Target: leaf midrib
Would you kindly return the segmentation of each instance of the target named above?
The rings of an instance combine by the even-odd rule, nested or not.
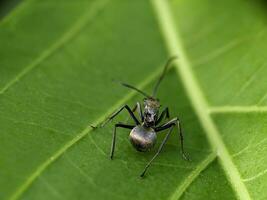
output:
[[[178,75],[179,75],[187,93],[190,101],[195,110],[198,117],[207,135],[209,141],[213,148],[217,150],[220,162],[232,185],[232,187],[238,197],[243,200],[250,200],[251,198],[249,193],[245,185],[237,168],[234,164],[232,159],[212,119],[208,110],[209,107],[199,86],[191,68],[191,65],[186,52],[184,49],[180,35],[180,34],[176,27],[168,5],[165,0],[151,0],[153,7],[154,5],[155,10],[163,36],[165,40],[167,48],[171,54],[180,55],[179,60],[175,64],[177,71]]]

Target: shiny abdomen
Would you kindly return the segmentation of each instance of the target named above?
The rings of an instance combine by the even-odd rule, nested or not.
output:
[[[136,149],[143,152],[148,151],[155,145],[157,137],[156,136],[156,132],[151,128],[147,128],[140,125],[135,127],[134,127],[130,133],[129,138],[132,144],[135,148]]]

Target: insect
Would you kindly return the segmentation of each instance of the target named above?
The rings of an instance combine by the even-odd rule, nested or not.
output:
[[[125,105],[120,108],[106,119],[104,123],[100,126],[102,127],[118,115],[122,110],[126,109],[131,117],[135,124],[136,125],[132,125],[121,123],[116,123],[114,128],[112,141],[110,154],[110,158],[113,159],[115,147],[116,139],[117,128],[131,129],[129,139],[134,148],[139,151],[144,152],[150,151],[156,143],[157,138],[157,134],[162,131],[168,129],[168,131],[159,148],[157,152],[147,164],[142,172],[140,176],[143,177],[153,161],[161,152],[171,133],[174,128],[177,127],[180,138],[181,150],[182,155],[184,159],[188,160],[184,150],[183,138],[183,134],[180,121],[178,117],[176,117],[163,124],[159,124],[165,119],[169,119],[170,116],[168,106],[160,113],[160,101],[156,98],[156,94],[159,86],[166,73],[167,69],[171,64],[173,60],[178,57],[171,57],[166,63],[162,73],[155,85],[153,91],[152,95],[149,95],[139,89],[135,87],[125,83],[120,83],[126,87],[134,90],[146,97],[143,100],[143,107],[138,101],[132,111],[129,106]],[[139,115],[139,119],[135,116],[134,112],[137,110]],[[144,112],[141,110],[144,109]]]

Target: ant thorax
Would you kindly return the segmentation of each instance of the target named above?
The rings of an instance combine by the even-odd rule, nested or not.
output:
[[[157,120],[159,110],[160,106],[159,101],[155,99],[150,98],[148,99],[144,99],[144,125],[148,127],[153,127],[155,124]]]

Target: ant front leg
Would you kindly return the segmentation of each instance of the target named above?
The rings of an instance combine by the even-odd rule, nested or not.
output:
[[[160,146],[157,152],[149,162],[146,166],[141,175],[139,176],[143,177],[145,174],[147,170],[155,158],[159,155],[163,148],[163,147],[167,141],[169,137],[169,136],[172,131],[174,127],[175,126],[171,126],[168,132]]]
[[[185,160],[189,160],[189,159],[186,154],[184,150],[184,140],[181,124],[179,119],[177,118],[175,118],[166,123],[158,127],[156,127],[155,131],[158,132],[166,129],[171,128],[175,126],[177,126],[180,137],[181,146],[181,150],[183,157]]]
[[[157,125],[165,118],[169,119],[170,115],[169,114],[169,110],[167,106],[162,112],[159,117],[157,121],[156,120],[156,125]]]
[[[140,118],[142,122],[144,121],[144,117],[142,112],[142,108],[139,102],[137,102],[136,105],[137,110]]]
[[[128,105],[123,105],[125,106],[122,106],[119,110],[114,113],[109,117],[107,119],[104,123],[102,123],[101,127],[105,126],[105,125],[115,117],[124,109],[126,109],[130,115],[131,117],[134,121],[136,125],[139,125],[140,123],[136,117],[135,116],[131,109],[130,109]]]
[[[119,127],[128,129],[132,129],[136,126],[132,125],[129,125],[120,123],[116,123],[118,124],[115,124],[114,129],[112,141],[110,156],[111,159],[113,159],[114,152],[115,148],[116,138],[116,128]]]
[[[134,114],[137,109],[138,113],[138,114],[142,123],[143,119],[144,121],[144,117],[143,116],[141,104],[140,104],[138,101],[134,107],[133,107],[132,111]],[[129,117],[127,117],[126,122],[128,122]]]

